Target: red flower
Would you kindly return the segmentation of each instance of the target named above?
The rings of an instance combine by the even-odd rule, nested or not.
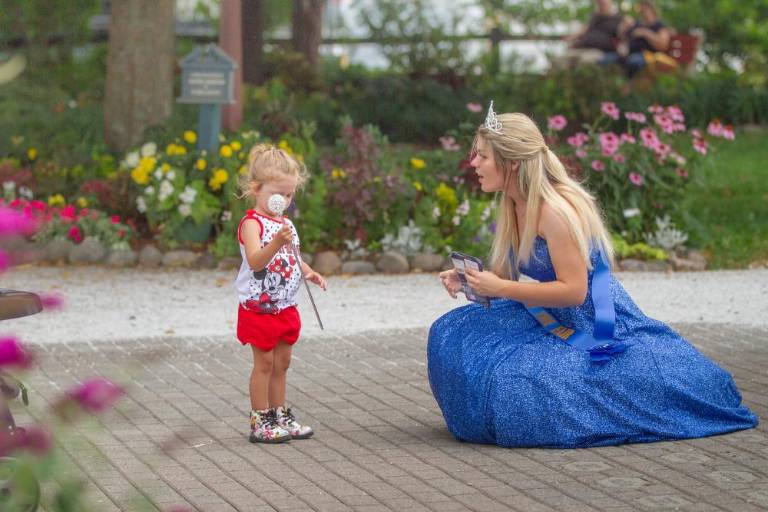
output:
[[[67,235],[72,241],[76,243],[80,243],[82,240],[82,234],[79,228],[75,225],[72,225],[68,231]]]
[[[63,209],[60,214],[63,218],[71,219],[75,219],[76,217],[76,210],[74,206],[72,205],[68,205],[63,208]]]
[[[113,215],[111,218],[112,225],[113,224],[117,224],[121,222],[119,215]]]
[[[9,366],[14,366],[22,368],[26,368],[30,366],[33,359],[30,353],[24,349],[22,345],[14,338],[4,338],[0,340],[0,367]]]

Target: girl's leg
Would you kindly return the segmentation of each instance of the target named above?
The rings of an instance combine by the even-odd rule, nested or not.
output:
[[[284,406],[286,398],[286,387],[287,371],[290,365],[292,353],[292,345],[279,341],[274,350],[274,361],[271,376],[269,382],[269,403],[271,407]]]
[[[251,346],[253,353],[253,368],[251,373],[249,390],[252,410],[256,411],[267,410],[270,406],[269,392],[270,386],[270,378],[272,374],[274,366],[274,350],[270,351],[263,351],[252,345]]]

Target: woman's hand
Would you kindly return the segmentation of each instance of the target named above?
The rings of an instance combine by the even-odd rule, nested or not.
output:
[[[450,269],[440,273],[439,276],[443,285],[449,294],[453,299],[457,298],[457,293],[462,290],[462,286],[460,281],[458,277],[458,271],[455,269]]]
[[[492,297],[501,297],[505,286],[509,282],[501,278],[492,272],[488,271],[484,271],[480,272],[476,270],[467,268],[465,271],[467,281],[470,286],[477,294]]]
[[[305,279],[317,285],[323,290],[327,290],[327,283],[323,276],[316,272],[311,270],[305,274]]]

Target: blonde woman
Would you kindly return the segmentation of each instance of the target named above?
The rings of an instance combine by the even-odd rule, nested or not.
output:
[[[698,437],[755,427],[758,418],[741,403],[741,397],[730,375],[705,357],[669,327],[644,315],[611,273],[612,247],[593,196],[567,175],[558,157],[550,150],[536,125],[525,114],[494,114],[491,104],[485,123],[477,130],[472,161],[484,192],[498,194],[499,204],[496,235],[490,254],[490,269],[482,272],[466,269],[466,280],[476,293],[492,297],[490,308],[474,303],[451,311],[432,324],[428,345],[429,382],[451,433],[460,440],[514,447],[581,447]],[[453,298],[462,288],[456,269],[439,274],[444,286]],[[521,282],[518,275],[525,274],[539,282]]]

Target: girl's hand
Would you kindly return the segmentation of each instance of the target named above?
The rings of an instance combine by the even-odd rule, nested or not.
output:
[[[323,290],[327,290],[327,283],[323,276],[318,273],[314,271],[311,271],[305,274],[305,279],[317,285]]]
[[[440,273],[439,276],[443,285],[449,294],[453,299],[457,298],[457,293],[462,290],[462,286],[460,281],[458,277],[458,271],[455,269],[450,269]]]
[[[502,279],[492,272],[488,271],[479,272],[472,269],[465,269],[467,282],[476,293],[490,297],[498,297],[502,296],[503,289],[508,281]]]
[[[291,228],[285,223],[280,229],[274,236],[272,240],[280,247],[292,243],[293,239],[293,234]]]

